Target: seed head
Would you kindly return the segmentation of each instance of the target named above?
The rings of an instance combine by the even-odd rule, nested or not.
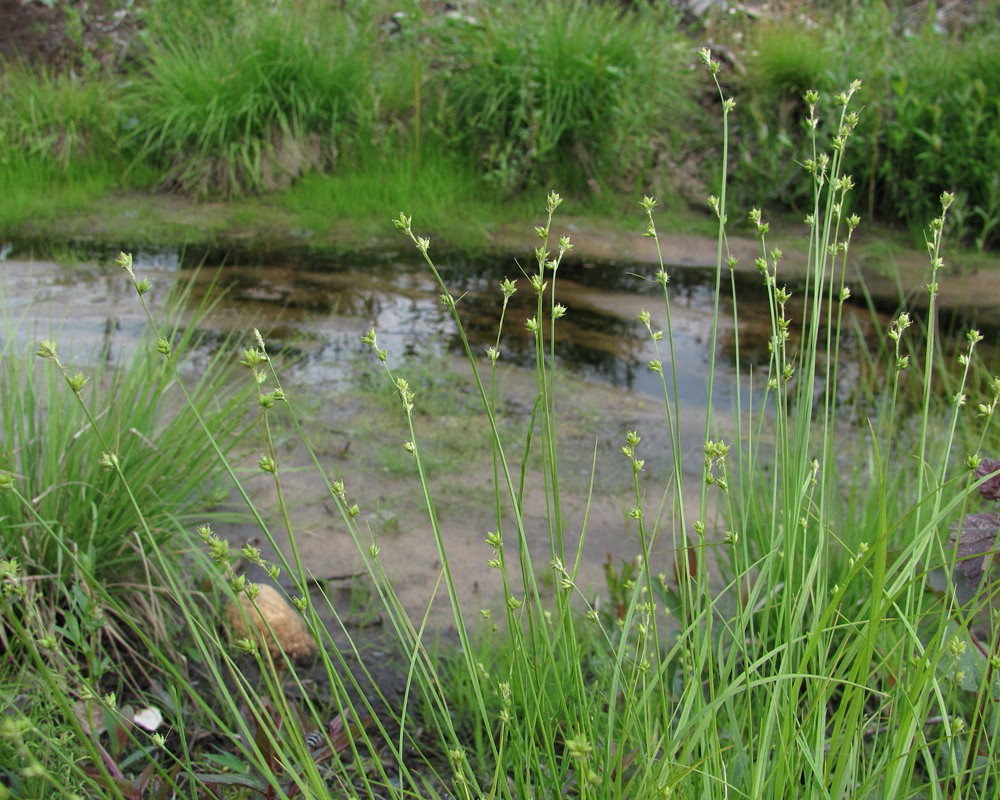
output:
[[[241,555],[246,559],[252,563],[259,566],[263,565],[263,560],[261,555],[261,551],[256,547],[248,543],[241,549]]]
[[[228,541],[218,537],[214,537],[208,541],[210,556],[217,564],[229,563],[230,559],[230,547]],[[240,590],[245,589],[245,583],[240,585]]]
[[[66,378],[72,390],[75,394],[79,395],[88,382],[88,378],[81,373],[77,373],[73,377]]]
[[[410,234],[411,228],[412,216],[400,212],[399,216],[393,220],[394,225],[400,230],[407,234]]]
[[[39,347],[35,354],[44,359],[50,359],[58,361],[57,346],[55,342],[51,340],[43,340],[39,342]]]
[[[583,760],[589,757],[593,752],[593,746],[583,734],[576,736],[565,741],[567,751],[571,757],[576,760]]]
[[[256,348],[250,347],[252,348],[244,348],[242,351],[243,356],[239,363],[246,368],[253,370],[265,359],[264,355]]]
[[[258,649],[253,640],[244,637],[237,639],[234,643],[237,648],[246,655],[255,655]]]

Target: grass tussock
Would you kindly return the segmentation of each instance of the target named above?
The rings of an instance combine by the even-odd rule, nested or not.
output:
[[[808,207],[809,195],[795,178],[794,156],[809,136],[793,124],[804,112],[803,92],[817,88],[829,97],[858,74],[868,76],[858,96],[866,109],[844,168],[859,187],[853,206],[868,217],[902,222],[917,232],[935,212],[935,186],[956,190],[956,201],[950,215],[951,235],[982,249],[997,242],[1000,209],[995,172],[1000,118],[996,102],[998,37],[995,12],[987,4],[971,5],[967,25],[947,31],[929,12],[921,18],[918,6],[902,16],[883,3],[866,3],[841,13],[814,12],[811,19],[793,18],[784,23],[753,25],[739,31],[749,44],[746,70],[738,84],[745,111],[733,121],[740,133],[732,185],[738,199],[744,203],[777,202],[800,210]],[[824,131],[832,134],[837,110],[828,104],[820,116]]]
[[[643,182],[655,160],[656,139],[666,139],[665,149],[677,141],[693,108],[690,92],[693,77],[682,56],[684,42],[671,28],[669,15],[646,10],[629,12],[609,4],[543,2],[523,5],[504,3],[481,7],[476,20],[459,19],[442,30],[438,46],[444,65],[434,80],[441,98],[441,126],[458,150],[479,161],[488,181],[505,192],[557,182],[574,190],[612,179]]]
[[[36,162],[49,163],[65,169],[74,163],[107,156],[117,143],[120,106],[113,86],[107,81],[87,80],[46,70],[33,71],[15,65],[0,72],[0,97],[4,104],[5,112],[0,122],[0,163],[6,164],[17,155]]]
[[[45,220],[66,212],[90,207],[106,194],[121,185],[123,173],[128,163],[117,151],[120,134],[120,104],[114,87],[109,81],[89,80],[49,71],[29,71],[26,67],[12,66],[0,70],[0,102],[5,110],[0,120],[0,190],[5,200],[0,206],[0,227],[9,227],[28,219]],[[140,169],[134,177],[140,185],[145,179],[145,173]]]
[[[289,15],[284,9],[253,5],[229,27],[205,26],[185,36],[158,41],[149,49],[142,72],[129,89],[125,103],[136,122],[126,141],[138,161],[150,161],[163,169],[163,182],[200,197],[237,195],[286,187],[303,173],[336,169],[339,152],[358,132],[358,122],[369,102],[371,41],[346,17],[314,9],[309,13]]]
[[[156,546],[165,545],[198,508],[202,513],[218,493],[218,484],[205,478],[217,454],[192,426],[198,415],[211,425],[223,447],[230,449],[239,429],[238,398],[226,385],[227,368],[212,358],[205,376],[179,375],[163,369],[162,357],[145,342],[123,364],[102,366],[82,372],[61,360],[51,340],[32,348],[57,364],[57,369],[43,369],[19,350],[10,319],[5,319],[0,388],[0,428],[3,432],[0,469],[17,480],[17,489],[0,494],[0,552],[6,558],[14,557],[41,580],[36,599],[58,595],[78,562],[102,584],[126,584],[147,578],[149,543],[136,536],[135,502],[141,504],[143,517]],[[200,309],[187,327],[176,324],[163,331],[163,341],[182,365],[197,342],[196,327]],[[132,478],[127,486],[116,477],[116,465],[127,464]],[[178,314],[188,300],[182,290],[169,306]],[[188,383],[191,406],[183,406],[180,380]],[[73,392],[63,391],[68,381]]]

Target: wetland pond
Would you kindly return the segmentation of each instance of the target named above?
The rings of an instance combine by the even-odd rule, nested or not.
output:
[[[215,287],[225,290],[203,322],[208,349],[233,330],[246,332],[241,344],[250,345],[254,326],[263,333],[271,353],[283,352],[282,381],[330,477],[344,480],[351,503],[356,501],[404,606],[419,618],[430,603],[432,623],[445,627],[451,618],[445,597],[432,600],[441,569],[412,460],[402,447],[409,434],[388,378],[362,337],[373,326],[395,374],[408,380],[416,392],[415,426],[456,582],[467,609],[495,607],[501,595],[498,576],[484,565],[491,552],[483,539],[495,526],[490,439],[461,340],[432,275],[421,263],[402,257],[280,257],[234,252],[208,259],[200,270],[191,269],[195,258],[167,250],[135,254],[136,273],[153,281],[152,306],[162,315],[169,286],[191,280],[190,309]],[[574,551],[585,520],[587,529],[577,583],[591,594],[603,588],[603,564],[634,558],[640,546],[625,513],[633,504],[631,468],[620,452],[626,431],[639,431],[646,507],[670,515],[661,502],[670,481],[670,447],[660,378],[646,366],[655,357],[670,365],[666,338],[657,352],[638,316],[642,308],[651,312],[654,330],[667,327],[664,303],[653,264],[568,259],[556,274],[556,295],[568,312],[556,325],[561,498],[568,550]],[[26,258],[15,253],[0,262],[0,299],[4,303],[18,347],[24,352],[39,338],[56,338],[65,359],[80,370],[102,359],[117,363],[139,339],[146,323],[127,277],[109,255],[69,265]],[[535,313],[535,298],[520,269],[533,271],[533,260],[444,258],[439,267],[459,310],[484,380],[489,378],[485,347],[496,344],[503,278],[518,280],[504,320],[497,371],[497,419],[512,461],[519,463],[535,399],[534,352],[524,322]],[[715,289],[715,270],[687,266],[668,270],[687,508],[697,508]],[[288,430],[279,430],[281,453],[284,479],[302,558],[315,577],[364,617],[362,561],[320,479],[306,467],[309,456]],[[715,413],[721,433],[729,440],[736,409],[758,416],[766,378],[771,317],[759,275],[736,273],[737,326],[728,271],[723,275],[716,354]],[[880,334],[891,314],[862,304],[845,305],[837,398],[847,423],[864,418],[861,388],[879,373]],[[539,469],[529,470],[524,492],[525,526],[541,565],[547,565],[546,489]],[[246,486],[265,513],[278,520],[273,484],[251,468],[258,455],[246,456]],[[216,529],[236,546],[261,537],[250,523],[233,523]],[[997,330],[985,330],[982,356],[996,374]],[[668,570],[673,544],[665,534],[654,555]],[[802,316],[793,299],[788,312],[794,320]],[[193,358],[191,369],[207,360],[207,352]],[[959,320],[947,326],[965,334]],[[734,364],[738,336],[740,372]],[[288,535],[275,523],[279,542]],[[950,337],[955,347],[965,335]]]

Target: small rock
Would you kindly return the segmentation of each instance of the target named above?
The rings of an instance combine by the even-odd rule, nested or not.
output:
[[[238,597],[248,619],[255,624],[256,629],[253,635],[248,632],[244,615],[235,601],[229,603],[225,610],[232,637],[237,638],[252,638],[260,645],[266,646],[275,662],[282,663],[282,651],[295,661],[307,660],[316,653],[316,643],[301,617],[280,592],[270,585],[261,585],[258,596],[252,602],[243,592]]]

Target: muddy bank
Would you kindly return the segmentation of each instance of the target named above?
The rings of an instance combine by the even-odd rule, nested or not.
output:
[[[248,262],[267,264],[354,256],[372,261],[415,258],[414,251],[387,219],[364,224],[332,220],[324,231],[302,229],[293,213],[259,200],[242,203],[198,203],[175,196],[136,193],[112,198],[100,209],[24,226],[0,250],[18,256],[51,254],[65,248],[106,258],[120,250],[176,251],[181,264]],[[869,229],[864,222],[855,234],[848,260],[846,279],[857,303],[862,304],[865,290],[879,309],[890,313],[902,304],[913,311],[928,307],[929,257],[899,230]],[[1000,255],[946,249],[938,302],[944,313],[960,317],[959,323],[1000,330]],[[569,234],[574,245],[566,263],[613,262],[619,264],[653,265],[659,262],[655,242],[643,236],[644,222],[637,210],[634,220],[558,215],[553,225],[553,237]],[[436,260],[506,259],[529,269],[533,263],[534,227],[542,218],[502,224],[483,222],[457,240],[414,224],[420,234],[430,236]],[[711,268],[717,263],[716,237],[671,233],[668,224],[660,223],[660,246],[669,271]],[[793,289],[805,276],[806,227],[789,216],[772,220],[767,247],[783,250],[779,276]],[[737,259],[736,271],[752,278],[761,249],[760,241],[738,233],[739,226],[732,226],[736,233],[728,238],[728,253]],[[690,211],[686,226],[706,229],[705,219]]]
[[[413,620],[428,615],[432,628],[447,629],[454,623],[443,580],[443,566],[414,468],[397,457],[408,434],[395,408],[353,403],[351,392],[334,395],[308,418],[308,432],[319,444],[319,458],[334,479],[344,480],[349,500],[359,504],[364,539],[354,542],[303,448],[288,443],[284,491],[294,518],[296,540],[304,563],[322,588],[358,603],[372,593],[362,560],[373,542],[379,546],[379,557],[399,598]],[[631,473],[619,450],[627,430],[642,430],[647,465],[641,480],[650,519],[662,519],[652,553],[658,572],[671,570],[675,543],[665,529],[676,509],[661,507],[670,472],[669,450],[662,406],[637,395],[568,380],[560,394],[561,511],[568,563],[581,551],[576,581],[586,595],[594,597],[604,586],[604,563],[631,560],[641,548],[636,527],[626,514],[635,501],[629,490]],[[500,574],[486,565],[493,552],[484,540],[488,532],[498,530],[492,484],[493,470],[484,419],[471,408],[448,415],[420,415],[416,422],[417,435],[426,464],[448,565],[470,627],[475,629],[480,608],[502,616],[504,597]],[[544,481],[536,458],[531,457],[523,501],[524,531],[542,593],[553,589]],[[519,441],[535,391],[533,374],[517,367],[503,369],[502,429],[509,435],[507,456],[516,468],[524,443]],[[695,432],[705,421],[693,409],[686,413],[686,507],[697,510],[700,470]],[[269,520],[279,520],[276,493],[267,475],[250,479],[248,489]],[[220,527],[233,542],[258,541],[266,556],[274,554],[255,525]],[[508,498],[503,496],[503,532],[511,565],[516,563],[516,534]],[[514,566],[511,588],[523,599],[525,590]],[[439,365],[444,369],[460,372],[468,368],[458,359]],[[273,532],[284,550],[289,534],[278,524]],[[380,617],[367,620],[370,625],[382,622]]]

